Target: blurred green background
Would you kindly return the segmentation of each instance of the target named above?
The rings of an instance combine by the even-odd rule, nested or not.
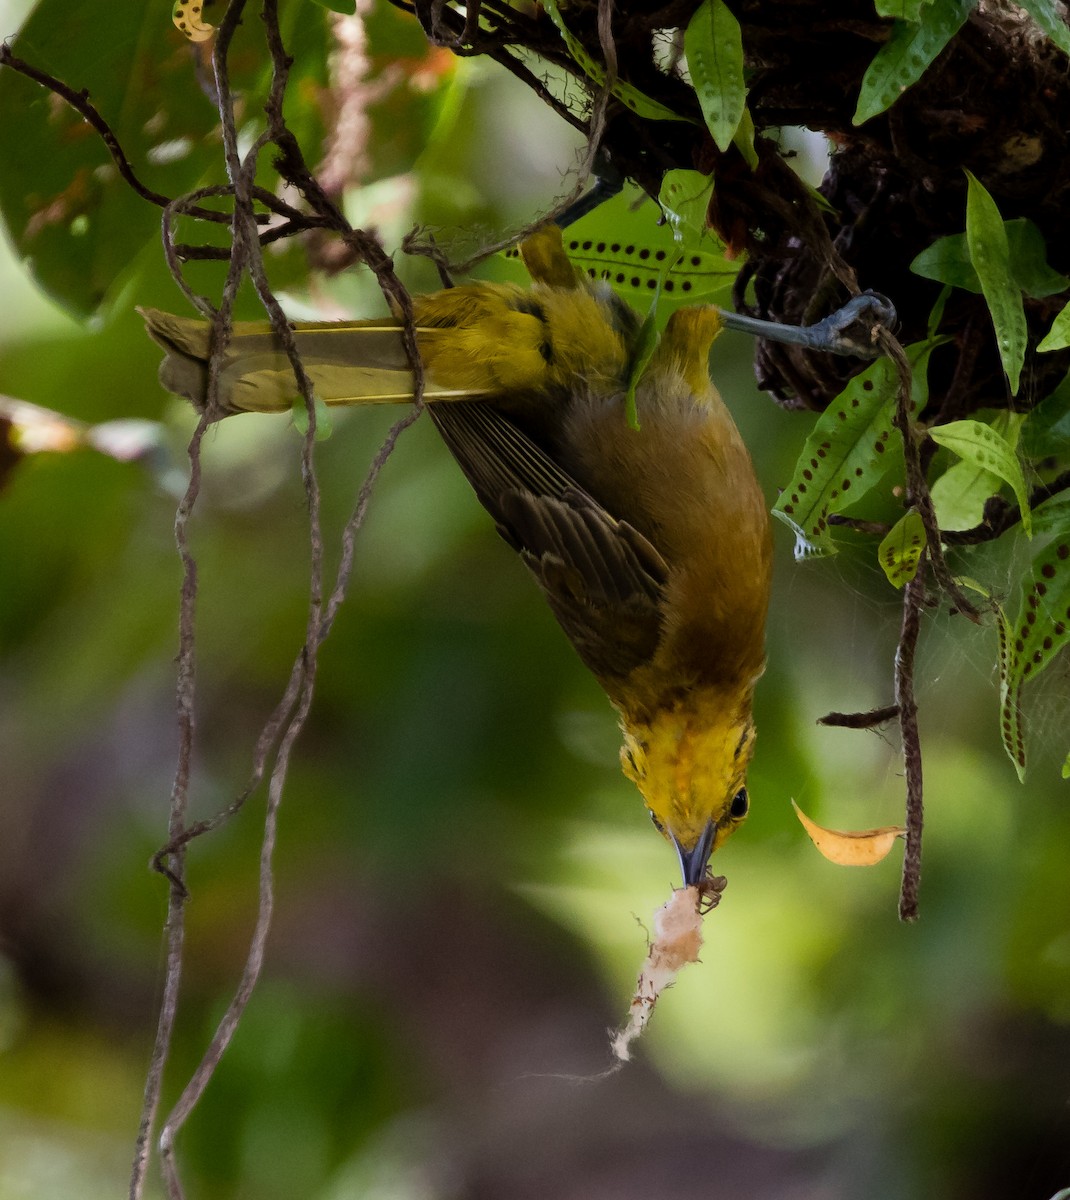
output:
[[[897,746],[878,734],[820,729],[817,716],[889,703],[900,604],[863,543],[834,559],[798,566],[780,528],[768,671],[760,687],[752,817],[714,864],[730,881],[722,905],[707,921],[704,957],[662,1001],[632,1066],[610,1077],[607,1030],[623,1022],[651,916],[675,881],[675,861],[617,768],[614,715],[424,420],[405,434],[382,476],[359,541],[351,595],[322,654],[315,709],[294,758],[280,825],[277,914],[264,978],[225,1060],[178,1143],[190,1197],[334,1200],[615,1200],[684,1195],[719,1198],[1045,1200],[1070,1182],[1070,807],[1059,774],[1070,710],[1067,667],[1055,666],[1031,703],[1033,765],[1023,788],[998,742],[994,633],[933,612],[926,620],[919,670],[928,808],[920,924],[896,922],[899,850],[874,870],[838,869],[817,856],[791,812],[791,796],[823,823],[857,828],[899,821],[903,790]],[[28,280],[25,243],[0,259],[0,391],[91,423],[134,416],[162,422],[167,459],[123,464],[90,451],[26,457],[0,498],[0,1200],[94,1199],[124,1194],[163,977],[164,882],[145,865],[164,838],[177,739],[173,700],[180,570],[171,530],[193,416],[156,385],[157,356],[132,308],[137,302],[184,309],[149,240],[107,292],[85,293],[98,315],[79,324]],[[192,538],[200,569],[194,817],[223,808],[245,782],[256,735],[279,697],[304,630],[309,554],[297,432],[284,418],[240,417],[210,432]],[[482,238],[526,223],[561,195],[581,144],[510,76],[469,61],[418,87],[411,66],[373,110],[367,171],[346,199],[351,219],[375,223],[389,249],[418,220],[460,256]],[[188,957],[165,1101],[177,1098],[234,988],[253,919],[262,793],[238,817],[191,848]],[[750,444],[771,503],[789,473],[812,418],[780,411],[752,386],[747,341],[726,336],[715,348],[713,371]],[[365,470],[396,411],[334,413],[332,436],[317,448],[330,562]],[[401,17],[377,3],[366,24],[373,75],[420,47]],[[380,311],[375,289],[355,273],[320,285],[317,300],[363,314]],[[294,32],[323,47],[326,12],[293,0]],[[192,61],[160,5],[158,38],[181,65]],[[395,259],[413,288],[435,286],[426,262]],[[1006,588],[1010,569],[994,555],[972,569]],[[218,269],[193,267],[194,286],[218,295]],[[318,99],[298,112],[316,155]],[[277,281],[296,291],[300,271],[284,255]],[[9,33],[29,6],[0,5]]]

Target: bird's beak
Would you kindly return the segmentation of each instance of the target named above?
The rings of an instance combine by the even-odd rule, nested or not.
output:
[[[681,866],[685,886],[694,886],[700,884],[705,877],[707,867],[713,848],[717,824],[711,820],[706,825],[693,848],[687,851],[673,836],[672,840],[677,850]]]

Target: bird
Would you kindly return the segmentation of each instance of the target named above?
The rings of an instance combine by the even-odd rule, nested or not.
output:
[[[548,224],[525,239],[520,248],[531,286],[476,281],[412,299],[429,418],[500,534],[535,578],[557,622],[616,710],[622,734],[621,763],[661,833],[676,849],[685,887],[703,885],[711,856],[747,818],[747,772],[755,748],[754,693],[765,664],[765,630],[773,572],[769,510],[745,442],[708,372],[710,349],[723,324],[720,310],[707,304],[673,311],[635,388],[638,429],[626,420],[626,396],[642,335],[643,319],[624,299],[574,266],[564,250],[560,228]],[[318,397],[329,405],[412,401],[415,385],[398,314],[385,320],[294,324],[297,347]],[[219,367],[217,400],[223,411],[290,411],[296,392],[292,368],[269,323],[236,323]],[[163,387],[203,408],[207,401],[210,326],[203,321],[140,308],[150,336],[167,352],[159,372]]]

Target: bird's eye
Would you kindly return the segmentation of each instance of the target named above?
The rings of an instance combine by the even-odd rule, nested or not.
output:
[[[749,808],[749,799],[746,789],[742,788],[736,793],[731,802],[729,809],[729,814],[733,819],[738,820],[743,818],[747,815]]]

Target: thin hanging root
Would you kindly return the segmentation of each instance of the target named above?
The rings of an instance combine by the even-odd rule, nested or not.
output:
[[[641,1036],[653,1013],[654,1008],[662,992],[674,983],[680,970],[688,964],[697,961],[703,943],[701,928],[702,916],[717,904],[726,881],[721,877],[711,877],[702,884],[674,890],[672,896],[654,915],[654,938],[640,973],[632,1000],[626,1025],[613,1036],[611,1046],[614,1055],[620,1063],[630,1061],[630,1044]]]

